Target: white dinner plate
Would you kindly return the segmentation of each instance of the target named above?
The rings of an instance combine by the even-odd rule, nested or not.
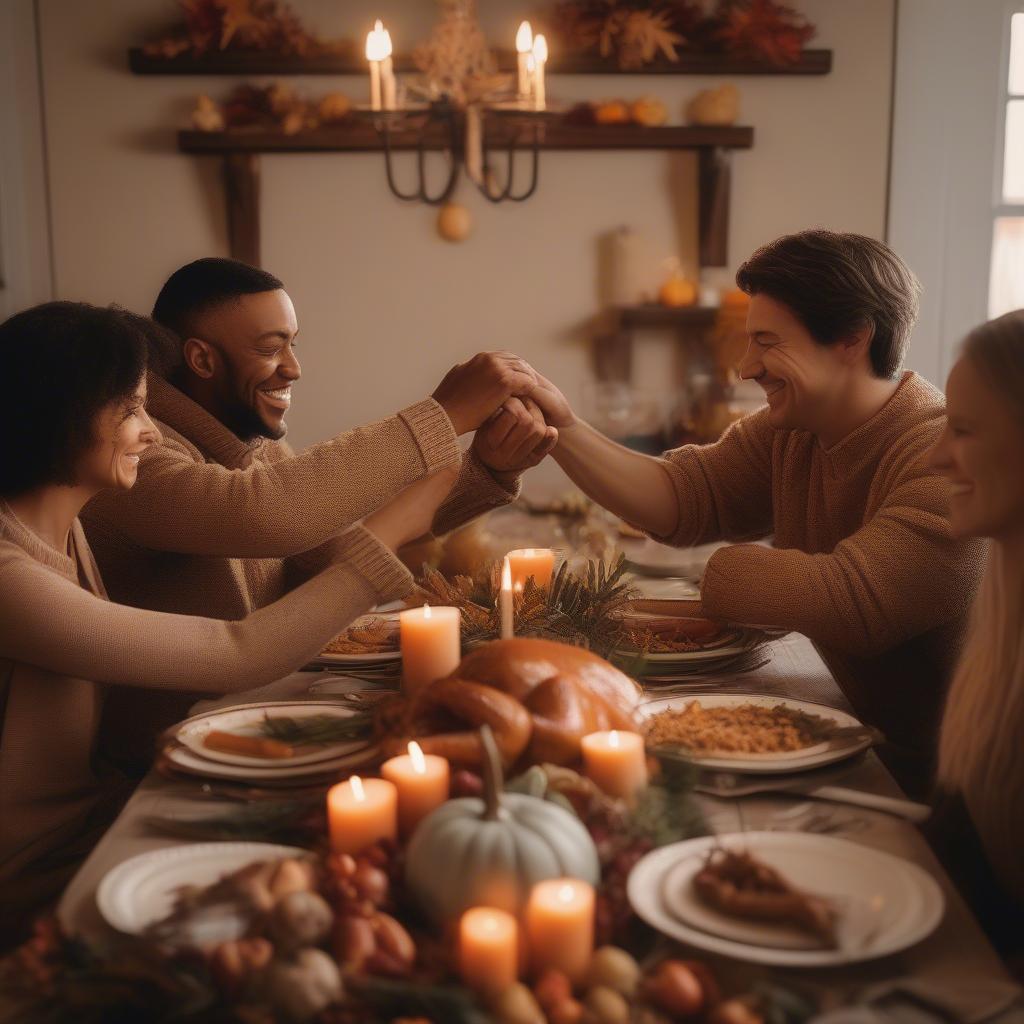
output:
[[[614,652],[618,658],[638,660],[642,663],[644,674],[655,674],[671,670],[674,666],[695,664],[693,663],[707,664],[732,658],[750,651],[767,639],[761,631],[744,627],[738,630],[736,640],[724,646],[711,646],[692,651],[651,653],[643,655],[636,651],[622,650]]]
[[[138,855],[112,868],[102,879],[96,893],[96,902],[104,920],[123,933],[139,934],[168,916],[173,908],[177,891],[184,886],[208,886],[224,876],[256,862],[293,856],[306,857],[310,852],[295,847],[254,842],[218,842],[193,844],[163,848]],[[240,937],[238,918],[225,914],[212,921],[213,932],[202,935],[204,942],[214,943]]]
[[[399,661],[402,653],[398,650],[375,653],[349,654],[321,652],[312,660],[317,663],[326,663],[344,665],[351,667],[358,666],[376,666]]]
[[[711,755],[695,754],[688,755],[691,760],[701,768],[746,773],[785,773],[812,769],[847,759],[868,748],[872,744],[865,728],[865,736],[835,745],[825,742],[793,752],[767,753],[724,753]],[[769,695],[747,694],[702,694],[685,695],[653,699],[639,706],[638,711],[644,720],[666,710],[682,710],[695,700],[705,708],[734,707],[750,704],[765,707],[785,706],[806,713],[833,720],[839,728],[862,726],[856,718],[840,710],[821,704]]]
[[[696,948],[750,962],[777,966],[826,967],[865,961],[896,953],[925,939],[942,920],[945,903],[942,890],[930,874],[917,865],[887,853],[831,836],[794,832],[753,832],[695,838],[656,849],[639,861],[628,878],[627,891],[631,905],[640,918],[665,935]],[[793,948],[792,931],[780,928],[778,943],[771,939],[771,927],[730,919],[679,892],[671,908],[666,905],[666,878],[679,863],[702,859],[714,845],[748,850],[806,891],[832,899],[847,922],[838,924],[839,948]]]
[[[221,731],[256,737],[265,736],[260,727],[267,716],[276,716],[298,719],[319,716],[327,716],[343,720],[353,717],[354,711],[343,707],[305,702],[289,703],[276,702],[262,707],[231,708],[182,723],[174,734],[177,741],[200,757],[210,761],[247,767],[268,767],[279,768],[314,764],[346,756],[367,746],[367,740],[344,741],[303,746],[292,757],[270,758],[253,756],[224,751],[207,746],[204,741],[209,731]]]
[[[355,768],[371,761],[377,752],[377,746],[364,742],[359,748],[347,754],[310,764],[276,767],[262,765],[253,767],[215,762],[198,756],[186,747],[166,747],[163,754],[176,770],[201,777],[270,784],[277,782],[292,784],[317,781],[331,776],[342,770]]]

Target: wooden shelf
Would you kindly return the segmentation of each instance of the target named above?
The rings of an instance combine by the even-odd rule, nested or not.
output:
[[[195,56],[187,52],[171,58],[153,57],[136,47],[128,51],[129,68],[136,75],[363,75],[367,74],[366,61],[357,55],[326,55],[302,57],[239,51],[218,52]],[[552,57],[547,66],[548,74],[705,75],[825,75],[832,70],[832,50],[805,50],[797,64],[781,66],[714,53],[681,53],[676,63],[661,58],[641,69],[622,71],[615,62],[588,54]],[[395,55],[394,70],[400,73],[416,73],[417,69],[409,55]],[[500,51],[498,55],[499,69],[508,72],[516,71],[516,55],[510,51]]]
[[[540,148],[545,150],[678,149],[749,149],[753,144],[754,128],[747,126],[703,127],[699,126],[648,127],[633,125],[592,126],[556,123],[544,125]],[[273,131],[238,129],[220,132],[182,131],[178,134],[179,149],[185,153],[221,155],[247,153],[383,151],[382,137],[368,120],[357,120],[334,127],[324,127],[291,135]],[[532,128],[511,128],[502,118],[491,122],[485,118],[487,145],[497,147],[506,145],[513,136],[524,146],[532,145]],[[420,134],[410,131],[393,131],[390,145],[394,149],[416,149],[420,143]],[[448,137],[439,126],[429,131],[424,141],[424,148],[438,150],[447,147]]]
[[[692,328],[698,329],[705,328],[713,324],[718,314],[718,308],[693,306],[681,307],[671,307],[653,303],[618,308],[619,326],[624,329],[651,327],[666,327],[679,329]]]

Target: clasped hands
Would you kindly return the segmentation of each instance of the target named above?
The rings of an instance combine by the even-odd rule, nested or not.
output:
[[[503,351],[479,354],[449,371],[432,396],[445,410],[457,434],[476,431],[472,447],[479,460],[502,482],[538,464],[551,452],[558,442],[558,429],[572,424],[574,417],[562,393],[524,360],[511,353]]]
[[[519,357],[507,352],[480,353],[449,371],[432,395],[447,414],[457,435],[475,431],[472,450],[499,483],[510,487],[516,475],[540,463],[558,443],[559,429],[571,426],[575,417],[561,392]],[[452,467],[437,471],[408,486],[364,521],[364,525],[388,546],[396,548],[427,533],[439,508],[453,486],[458,472]]]

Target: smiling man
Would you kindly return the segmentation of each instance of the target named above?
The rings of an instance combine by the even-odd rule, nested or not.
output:
[[[84,509],[82,519],[111,599],[142,608],[235,620],[276,600],[334,559],[340,533],[414,483],[440,469],[459,466],[458,480],[434,519],[434,533],[443,533],[517,496],[519,472],[543,458],[558,436],[526,396],[538,378],[520,359],[507,353],[483,353],[452,369],[430,396],[382,421],[346,431],[295,454],[284,441],[286,415],[302,372],[296,353],[299,326],[292,301],[277,277],[233,260],[208,258],[186,265],[169,277],[154,305],[153,324],[147,406],[165,439],[142,454],[136,487],[126,492],[105,492]],[[125,688],[110,695],[104,721],[104,746],[125,767],[144,768],[156,732],[184,716],[196,696],[154,695]],[[456,437],[476,430],[472,448],[463,457]],[[352,381],[340,383],[339,402]]]
[[[735,424],[714,445],[682,447],[656,459],[626,450],[576,419],[561,393],[546,380],[534,396],[560,434],[554,457],[581,488],[600,503],[664,542],[682,546],[722,539],[739,542],[771,537],[772,545],[740,543],[720,550],[709,560],[702,583],[701,609],[710,617],[800,631],[814,640],[860,715],[888,734],[888,759],[908,789],[920,792],[928,773],[939,711],[980,571],[981,550],[976,543],[953,541],[948,524],[948,485],[925,464],[924,456],[943,428],[943,394],[913,372],[900,371],[918,308],[918,283],[906,265],[883,243],[863,236],[816,230],[783,237],[757,251],[737,272],[737,283],[750,297],[747,327],[749,339],[740,374],[761,384],[768,405]]]

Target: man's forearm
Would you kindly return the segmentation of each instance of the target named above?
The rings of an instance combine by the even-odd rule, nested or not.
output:
[[[609,439],[578,419],[573,425],[560,428],[558,445],[554,448],[553,457],[578,487],[599,504],[631,523],[659,536],[669,536],[677,530],[680,511],[673,486],[667,471],[658,459],[630,450]]]

